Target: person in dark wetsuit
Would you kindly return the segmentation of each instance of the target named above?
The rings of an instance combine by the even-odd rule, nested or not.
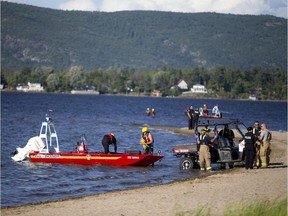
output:
[[[114,134],[112,133],[104,135],[102,140],[102,144],[104,148],[104,152],[107,154],[110,153],[109,150],[109,145],[114,144],[114,152],[117,153],[117,141]]]
[[[196,127],[197,129],[199,118],[200,113],[198,108],[194,110],[193,115],[193,125],[194,131]]]
[[[224,127],[221,131],[220,129],[219,136],[228,138],[230,145],[230,147],[233,147],[233,142],[235,141],[233,141],[235,137],[233,130],[229,129],[228,125],[224,125]]]
[[[245,135],[245,150],[244,148],[245,154],[245,166],[246,170],[251,169],[253,169],[253,166],[255,154],[255,147],[256,139],[254,134],[253,133],[253,129],[252,127],[248,127],[247,129],[248,131]]]
[[[186,107],[185,114],[187,116],[188,122],[188,129],[190,130],[194,129],[193,120],[194,111],[192,106],[191,106],[187,108]]]

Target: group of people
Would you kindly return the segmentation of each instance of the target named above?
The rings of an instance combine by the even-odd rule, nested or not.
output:
[[[146,112],[147,117],[148,116],[152,115],[152,117],[155,117],[156,116],[156,112],[154,108],[153,107],[150,112],[150,108],[148,108],[147,107]]]
[[[270,159],[270,154],[271,150],[270,147],[271,143],[270,142],[272,138],[272,133],[267,129],[267,125],[263,122],[260,127],[259,121],[255,121],[254,124],[254,129],[253,127],[249,127],[247,128],[248,132],[245,135],[245,147],[244,151],[245,155],[245,168],[248,169],[253,169],[253,166],[266,168],[268,167]]]
[[[140,140],[140,144],[142,145],[144,154],[153,154],[153,147],[154,139],[152,134],[149,130],[148,127],[143,127],[142,130],[142,134]],[[102,140],[102,144],[104,148],[104,152],[107,154],[110,153],[109,149],[109,145],[114,145],[114,153],[117,153],[117,141],[115,136],[113,133],[104,135]]]
[[[194,109],[192,105],[188,107],[184,110],[185,115],[187,116],[188,122],[188,129],[191,130],[195,129],[197,127],[198,119],[199,121],[199,116],[202,117],[207,117],[222,118],[222,114],[219,109],[218,106],[214,106],[212,110],[212,115],[209,115],[209,111],[207,106],[205,103],[202,107]]]
[[[152,134],[149,130],[148,127],[143,127],[142,130],[142,132],[140,140],[140,144],[142,145],[144,154],[153,154],[153,147],[154,139]],[[117,141],[115,135],[116,134],[110,133],[109,134],[105,134],[102,139],[102,145],[104,149],[104,153],[108,154],[111,153],[109,149],[110,144],[111,145],[114,145],[114,153],[117,153]],[[82,136],[80,142],[77,142],[76,151],[76,152],[81,153],[88,153],[88,146],[86,145],[86,141],[85,137]]]
[[[191,106],[187,108],[184,111],[184,112],[188,119],[188,129],[191,130],[195,129],[196,128],[198,123],[199,117],[200,114],[199,109],[193,109],[193,106]]]
[[[245,158],[245,169],[253,169],[254,166],[266,168],[268,166],[270,158],[270,142],[272,138],[271,132],[267,129],[267,125],[263,123],[260,128],[259,120],[254,122],[254,127],[247,127],[248,132],[245,135],[245,146],[244,150]],[[197,149],[199,154],[199,160],[200,170],[211,170],[211,158],[210,149],[213,145],[213,142],[219,137],[227,138],[231,146],[233,146],[233,140],[235,137],[233,130],[229,129],[228,125],[224,125],[224,127],[219,133],[214,131],[214,137],[209,136],[209,132],[212,130],[208,127],[206,127],[201,130],[201,133],[195,132],[195,136],[197,145]],[[142,145],[144,154],[153,154],[153,147],[154,139],[152,134],[147,127],[142,127],[142,133],[140,139],[140,144]],[[117,141],[114,133],[104,134],[102,141],[102,144],[104,149],[104,153],[109,154],[109,146],[113,144],[114,146],[114,153],[117,153]],[[81,138],[81,142],[77,145],[76,149],[78,153],[88,153],[88,148],[85,143],[85,139]],[[194,111],[191,115],[193,119],[197,118]],[[189,110],[193,110],[192,105]]]
[[[267,124],[263,123],[260,128],[259,120],[254,122],[254,127],[248,127],[244,138],[245,146],[244,150],[245,162],[245,166],[246,170],[251,169],[255,166],[258,168],[262,167],[263,168],[267,168],[269,164],[270,158],[271,149],[270,148],[271,144],[270,142],[272,138],[272,134],[267,128]],[[210,149],[213,145],[214,140],[219,137],[223,137],[228,139],[231,147],[233,144],[233,140],[235,137],[233,130],[229,129],[227,124],[219,133],[215,133],[214,137],[210,137],[209,133],[211,130],[207,127],[202,129],[200,133],[195,133],[196,142],[198,146],[197,145],[197,149],[199,154],[199,160],[200,170],[211,170],[211,156]]]

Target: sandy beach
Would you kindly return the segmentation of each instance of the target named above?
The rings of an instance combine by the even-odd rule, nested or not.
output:
[[[1,216],[14,216],[18,215],[25,216],[68,215],[73,216],[80,215],[84,216],[97,215],[124,216],[145,215],[176,215],[180,213],[184,214],[191,215],[196,211],[202,209],[206,211],[210,210],[211,215],[221,215],[226,209],[238,209],[246,205],[262,201],[280,201],[287,197],[287,133],[273,132],[271,159],[271,165],[266,169],[260,169],[246,170],[242,167],[237,167],[230,170],[218,171],[211,171],[207,177],[193,178],[166,184],[135,189],[119,191],[73,199],[34,204],[19,207],[1,208]],[[177,133],[192,133],[185,129],[162,127],[162,129],[173,131]],[[196,169],[195,172],[201,172]]]

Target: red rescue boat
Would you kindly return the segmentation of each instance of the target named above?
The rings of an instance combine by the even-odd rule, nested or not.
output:
[[[106,154],[102,152],[81,152],[77,151],[73,152],[60,152],[58,140],[58,136],[51,118],[47,116],[42,123],[39,136],[34,137],[30,138],[28,142],[24,148],[17,148],[13,157],[11,158],[15,161],[22,161],[29,157],[31,162],[38,163],[55,163],[68,164],[91,165],[100,165],[123,166],[141,166],[145,167],[153,164],[164,157],[160,155],[160,151],[158,154],[142,154],[141,151],[127,151],[124,153],[112,153]],[[81,141],[84,143],[86,140],[82,138]]]
[[[123,166],[142,166],[146,167],[158,161],[164,157],[160,155],[143,154],[139,153],[117,153],[113,154],[97,153],[93,152],[89,153],[79,153],[75,152],[69,153],[45,153],[33,152],[29,154],[30,162],[53,163],[71,164],[90,165],[100,165]]]

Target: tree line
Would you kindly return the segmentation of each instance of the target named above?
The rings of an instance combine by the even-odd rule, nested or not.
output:
[[[183,92],[176,87],[180,80],[184,80],[188,85],[189,89],[196,84],[203,84],[208,90],[208,94],[201,94],[201,97],[210,97],[236,99],[246,99],[251,95],[255,95],[258,99],[269,100],[287,100],[287,70],[276,68],[272,69],[258,68],[253,68],[242,71],[236,68],[216,67],[211,69],[199,68],[185,68],[181,69],[169,68],[164,68],[152,70],[150,69],[124,69],[111,67],[104,69],[85,70],[80,66],[72,66],[68,71],[58,70],[52,67],[43,66],[34,68],[24,68],[20,71],[1,72],[1,83],[11,89],[15,89],[19,83],[27,84],[27,82],[40,83],[47,92],[68,92],[74,89],[82,89],[88,86],[94,86],[96,90],[103,94],[128,94],[149,95],[155,89],[161,91],[163,96],[180,96]]]

